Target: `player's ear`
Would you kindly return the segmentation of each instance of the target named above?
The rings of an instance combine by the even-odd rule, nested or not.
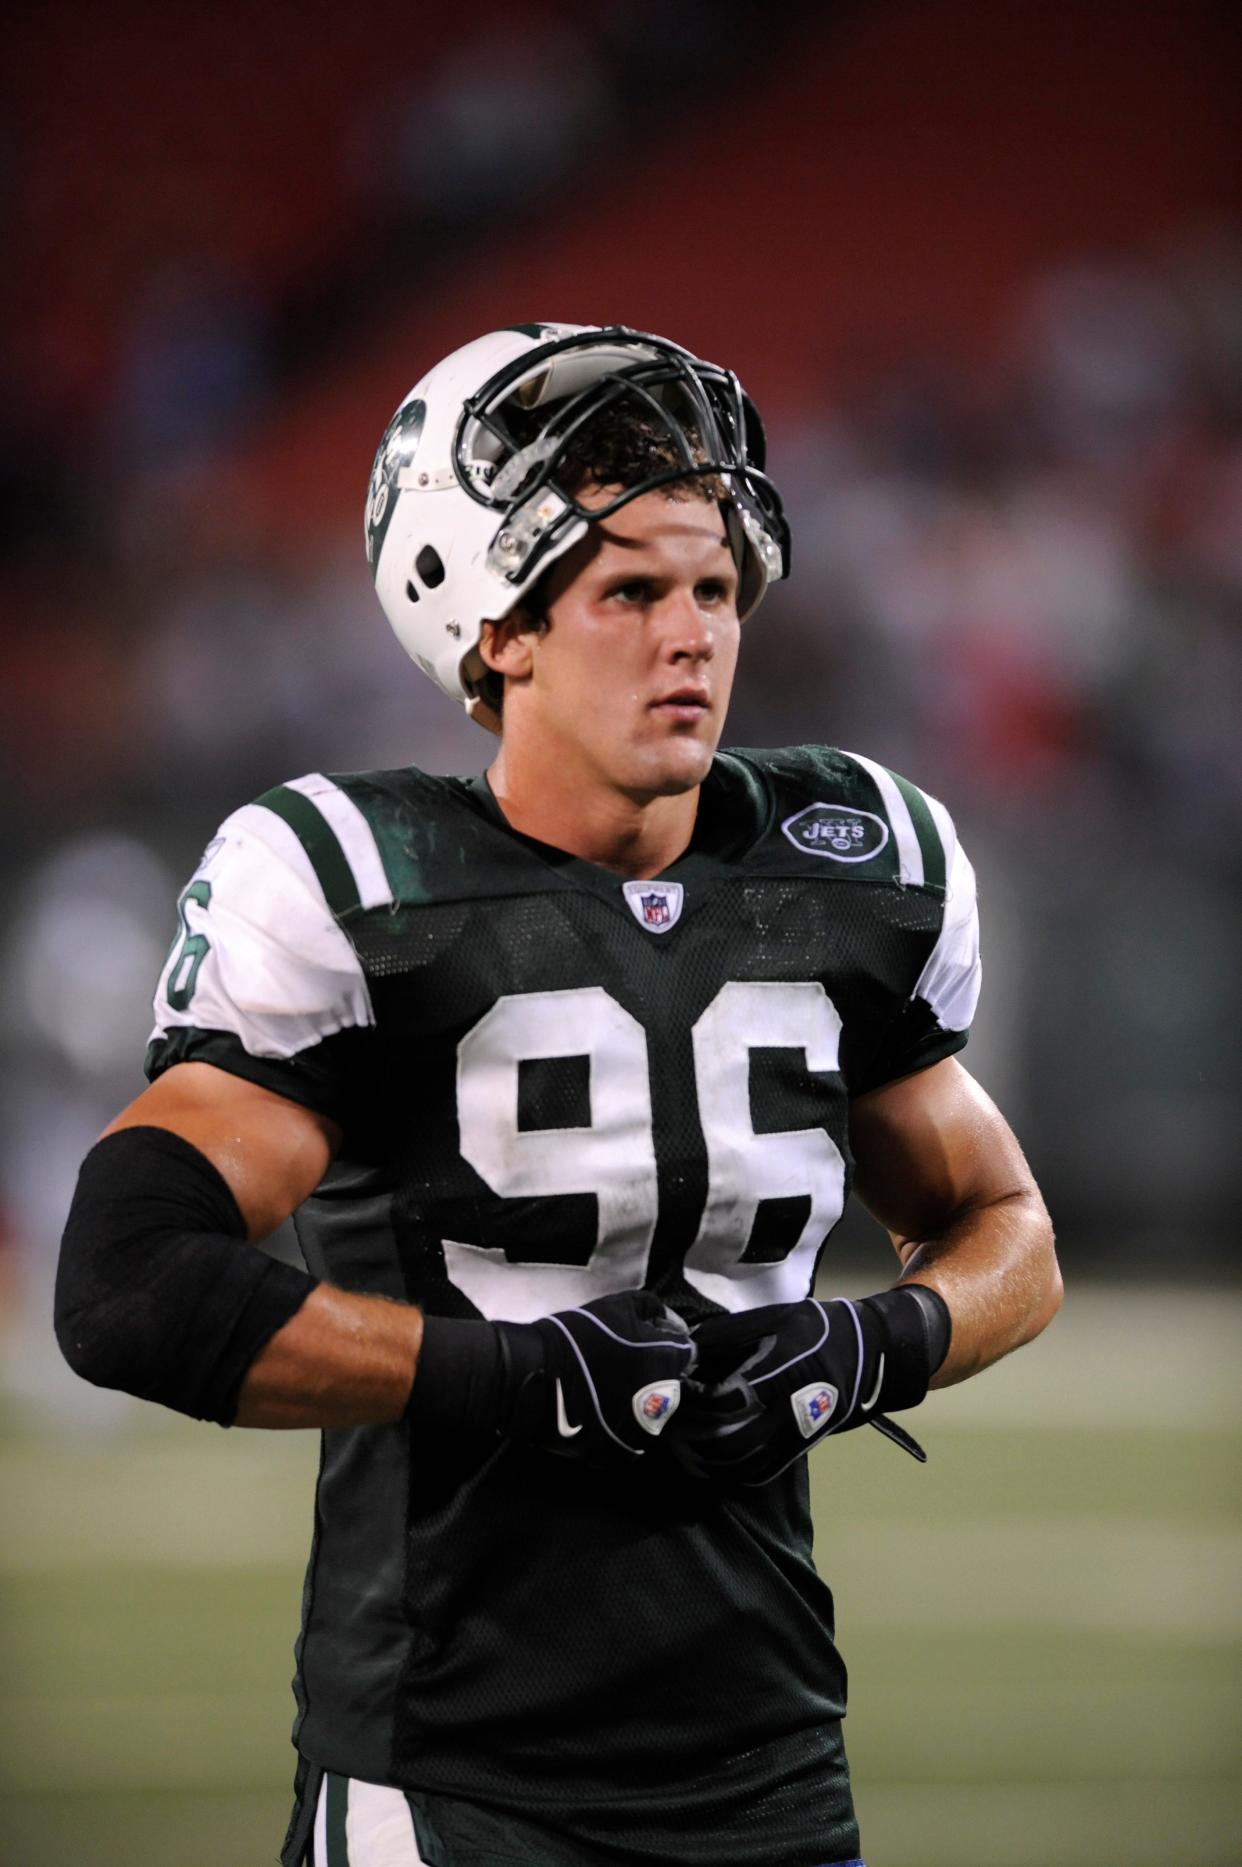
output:
[[[533,631],[530,619],[521,608],[515,608],[501,621],[484,621],[478,648],[478,654],[490,671],[507,678],[520,679],[530,674],[533,651]]]

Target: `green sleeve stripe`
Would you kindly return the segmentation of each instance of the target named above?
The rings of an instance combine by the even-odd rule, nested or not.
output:
[[[360,908],[360,895],[353,871],[336,835],[316,806],[299,792],[285,786],[278,786],[255,801],[284,820],[297,836],[312,864],[330,910],[338,917]]]
[[[945,853],[938,829],[922,792],[905,778],[894,772],[891,776],[907,806],[923,859],[925,885],[942,890],[946,887],[947,877]]]

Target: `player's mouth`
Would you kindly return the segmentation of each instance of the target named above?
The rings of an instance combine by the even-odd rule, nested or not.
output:
[[[690,685],[680,688],[652,703],[652,710],[677,724],[695,724],[710,712],[711,705],[709,693],[706,688]]]

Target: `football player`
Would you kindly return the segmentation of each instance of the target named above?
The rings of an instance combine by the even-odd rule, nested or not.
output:
[[[56,1302],[59,1341],[80,1373],[221,1424],[325,1429],[296,1679],[298,1778],[284,1867],[464,1867],[698,1863],[713,1867],[836,1867],[860,1855],[840,1725],[846,1698],[829,1591],[812,1566],[807,1457],[825,1438],[869,1424],[919,1450],[890,1416],[1038,1334],[1060,1301],[1048,1216],[1011,1131],[959,1062],[980,982],[974,878],[945,807],[868,757],[824,748],[718,753],[744,623],[789,564],[789,536],[756,411],[733,375],[660,338],[617,328],[525,324],[474,341],[430,370],[398,409],[377,454],[366,507],[366,546],[380,601],[408,654],[499,741],[487,775],[467,781],[403,769],[294,779],[227,818],[179,899],[179,933],[159,982],[146,1088],[86,1158],[65,1237]],[[852,1184],[892,1235],[901,1267],[896,1284],[858,1302],[815,1296],[816,1269]],[[294,1214],[307,1273],[249,1248]]]

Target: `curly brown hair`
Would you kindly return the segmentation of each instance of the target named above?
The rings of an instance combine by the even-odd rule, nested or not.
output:
[[[624,395],[605,405],[575,432],[557,463],[555,477],[564,490],[576,495],[588,486],[630,488],[683,464],[683,457],[670,430],[652,410]],[[667,482],[661,489],[672,499],[695,497],[714,502],[726,497],[726,490],[718,475],[690,475]],[[687,422],[684,430],[692,457],[699,463],[707,457],[698,429]]]

